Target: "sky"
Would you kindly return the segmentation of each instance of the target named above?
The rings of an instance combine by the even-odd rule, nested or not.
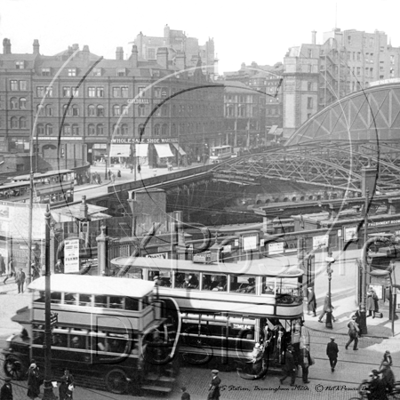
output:
[[[199,38],[199,45],[213,37],[218,58],[218,73],[238,70],[243,62],[249,65],[254,61],[259,65],[272,65],[282,61],[289,47],[311,42],[311,31],[317,31],[317,43],[322,43],[322,34],[338,26],[341,30],[355,29],[371,33],[377,30],[386,32],[393,46],[400,47],[400,29],[398,20],[400,1],[396,0],[280,0],[249,0],[245,1],[209,0],[194,1],[190,0],[56,0],[0,0],[0,40],[10,38],[13,53],[32,53],[33,39],[39,39],[41,54],[50,55],[57,54],[73,44],[88,45],[93,54],[114,59],[116,47],[123,47],[126,55],[130,54],[131,43],[139,32],[149,36],[163,36],[163,29],[167,23],[171,29],[186,31],[187,36]]]

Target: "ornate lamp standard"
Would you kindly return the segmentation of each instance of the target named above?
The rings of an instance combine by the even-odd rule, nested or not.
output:
[[[328,252],[328,256],[326,259],[327,267],[326,265],[328,277],[328,306],[326,316],[326,328],[331,329],[333,329],[332,320],[332,312],[331,291],[331,282],[333,270],[332,270],[331,266],[335,261],[335,260],[332,256],[332,252]]]

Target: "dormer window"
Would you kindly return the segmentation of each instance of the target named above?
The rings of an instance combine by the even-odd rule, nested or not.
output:
[[[126,69],[124,68],[119,68],[121,69],[117,69],[117,76],[122,77],[126,76]]]
[[[68,71],[68,76],[76,76],[77,74],[77,69],[75,68],[69,68]]]
[[[24,69],[25,67],[25,62],[23,61],[16,61],[16,69]]]
[[[102,76],[102,69],[100,68],[95,68],[93,71],[93,76]]]
[[[51,76],[51,69],[49,68],[42,68],[42,76]]]

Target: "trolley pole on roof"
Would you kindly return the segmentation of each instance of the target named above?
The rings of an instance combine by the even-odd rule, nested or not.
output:
[[[46,209],[45,220],[45,292],[45,326],[44,349],[45,366],[44,367],[44,389],[43,400],[56,400],[57,398],[54,394],[51,379],[51,303],[50,273],[50,219],[51,221],[50,205],[48,204]]]

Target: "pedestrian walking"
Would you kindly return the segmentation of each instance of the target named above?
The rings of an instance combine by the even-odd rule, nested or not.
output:
[[[395,386],[395,382],[396,382],[394,374],[391,368],[388,363],[388,362],[384,361],[382,367],[379,371],[379,373],[383,375],[382,376],[381,380],[384,382],[386,389],[388,393],[391,393]]]
[[[281,379],[280,378],[280,383],[283,384],[284,380],[288,377],[290,376],[291,380],[290,386],[294,386],[295,385],[296,373],[296,367],[293,352],[294,349],[292,345],[289,345],[285,354],[285,364],[283,367],[283,375]]]
[[[354,315],[352,319],[347,325],[349,329],[348,331],[349,339],[345,347],[346,351],[347,350],[350,344],[354,341],[353,350],[358,350],[357,345],[358,347],[358,339],[360,330],[358,325],[356,322],[356,318]]]
[[[375,291],[371,285],[367,293],[367,302],[368,316],[372,316],[372,318],[375,318],[375,313],[379,313],[379,300],[377,295]]]
[[[117,175],[118,178],[121,178],[121,170],[118,170]]]
[[[212,377],[209,389],[207,400],[218,400],[220,397],[220,389],[219,387],[221,383],[221,380],[218,375],[219,371],[215,369],[214,369],[210,372],[212,373]]]
[[[182,393],[181,398],[181,400],[189,400],[191,399],[190,395],[187,391],[186,387],[183,386],[181,389]]]
[[[111,170],[109,169],[107,173],[108,175],[108,179],[111,180]]]
[[[8,275],[7,273],[5,280],[4,278],[3,284],[7,284],[6,283],[7,280],[15,275],[15,270],[14,263],[12,258],[10,258],[8,265]]]
[[[329,303],[331,303],[330,299],[330,295],[328,292],[327,294],[324,301],[324,305],[321,313],[319,317],[318,322],[322,323],[323,322],[322,320],[325,314],[329,311],[332,313],[332,320],[335,321],[335,319],[332,312],[334,308],[332,304]]]
[[[309,346],[307,343],[303,348],[300,349],[300,364],[302,368],[302,379],[304,384],[311,383],[308,379],[309,369],[310,366],[314,364],[314,361],[310,355]]]
[[[3,400],[13,400],[12,386],[10,377],[5,377],[4,380],[5,382],[1,388],[0,393],[0,399]]]
[[[40,391],[40,386],[42,382],[40,377],[39,370],[34,360],[32,360],[32,362],[28,370],[28,390],[27,395],[30,399],[34,400],[35,398],[39,397]]]
[[[331,371],[334,372],[337,363],[339,350],[337,343],[335,341],[335,337],[332,336],[330,339],[331,341],[327,344],[326,353],[329,359],[330,364],[331,368]]]
[[[316,313],[316,306],[317,308],[315,293],[312,287],[308,287],[307,300],[307,307],[308,315],[312,314],[315,318],[317,316]]]
[[[4,258],[0,252],[0,276],[4,275],[6,271],[5,266]]]
[[[384,362],[385,362],[391,367],[393,364],[392,357],[390,351],[386,350],[384,354],[380,366],[379,370],[380,369],[382,368]]]
[[[262,366],[263,354],[264,348],[259,344],[261,343],[255,343],[255,345],[251,354],[250,355],[250,359],[249,363],[252,363],[252,370],[253,374],[257,375],[261,372]]]
[[[61,378],[61,381],[59,389],[59,400],[72,400],[73,398],[73,392],[75,387],[74,383],[74,379],[72,375],[68,369],[65,369],[64,374]]]
[[[20,269],[16,274],[15,280],[17,284],[18,288],[18,293],[23,293],[24,291],[24,286],[26,278],[25,272],[24,272],[22,268],[20,268]]]

